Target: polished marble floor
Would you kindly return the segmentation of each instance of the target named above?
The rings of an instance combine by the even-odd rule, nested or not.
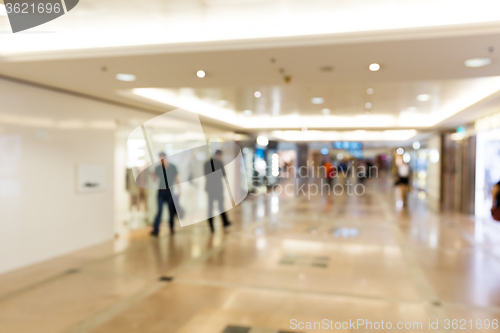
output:
[[[431,212],[423,198],[412,197],[407,208],[399,209],[395,202],[394,189],[374,180],[363,196],[279,196],[269,195],[251,196],[242,204],[229,212],[233,225],[229,232],[218,231],[212,236],[205,222],[177,230],[175,236],[164,234],[159,239],[151,238],[145,229],[113,241],[0,276],[0,333],[50,333],[67,332],[126,333],[131,332],[154,333],[320,332],[326,329],[292,327],[292,323],[319,323],[326,319],[341,325],[334,331],[349,332],[372,332],[369,327],[341,326],[346,322],[359,320],[390,323],[422,323],[422,328],[412,327],[402,331],[477,332],[494,332],[493,320],[500,320],[500,227],[489,221],[475,221],[467,216]],[[446,319],[464,320],[476,327],[456,330],[445,328]],[[428,324],[438,320],[439,329],[429,329]]]

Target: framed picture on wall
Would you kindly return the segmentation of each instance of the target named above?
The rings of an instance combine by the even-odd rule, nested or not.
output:
[[[98,192],[106,190],[106,169],[105,165],[78,164],[76,168],[76,191],[80,193]]]

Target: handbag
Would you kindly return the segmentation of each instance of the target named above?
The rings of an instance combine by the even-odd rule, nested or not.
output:
[[[493,208],[491,212],[492,214],[493,219],[497,221],[500,221],[500,207],[497,207]]]

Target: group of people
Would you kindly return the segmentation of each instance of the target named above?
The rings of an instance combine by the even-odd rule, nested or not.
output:
[[[180,208],[179,202],[180,192],[180,186],[177,186],[177,193],[173,193],[171,186],[175,184],[179,185],[179,180],[177,167],[173,164],[169,162],[165,152],[159,152],[160,163],[155,169],[153,176],[155,181],[159,182],[159,187],[157,199],[158,205],[158,211],[155,218],[151,235],[156,237],[159,235],[159,231],[164,204],[168,204],[170,233],[172,236],[175,232],[174,227],[175,218],[179,213],[176,207]],[[204,167],[204,174],[208,175],[217,170],[221,170],[221,173],[215,173],[221,176],[207,178],[205,189],[208,197],[208,222],[211,232],[214,233],[213,214],[213,203],[217,201],[224,228],[230,227],[231,223],[228,219],[223,207],[223,182],[226,175],[222,161],[222,150],[217,150],[212,158],[205,162]]]
[[[368,161],[350,161],[345,158],[339,161],[337,166],[332,160],[328,158],[324,160],[323,164],[325,175],[326,180],[329,185],[332,186],[335,178],[339,178],[340,175],[347,177],[351,175],[358,178],[358,183],[364,183],[365,180],[371,176],[371,168],[374,166]],[[357,164],[356,168],[352,167]]]

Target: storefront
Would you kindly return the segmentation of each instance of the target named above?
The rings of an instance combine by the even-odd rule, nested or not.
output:
[[[475,128],[477,132],[476,157],[476,161],[475,212],[475,216],[485,218],[491,216],[490,211],[492,204],[492,198],[491,193],[493,186],[500,181],[500,113],[498,113],[487,117],[479,119],[475,122]]]

